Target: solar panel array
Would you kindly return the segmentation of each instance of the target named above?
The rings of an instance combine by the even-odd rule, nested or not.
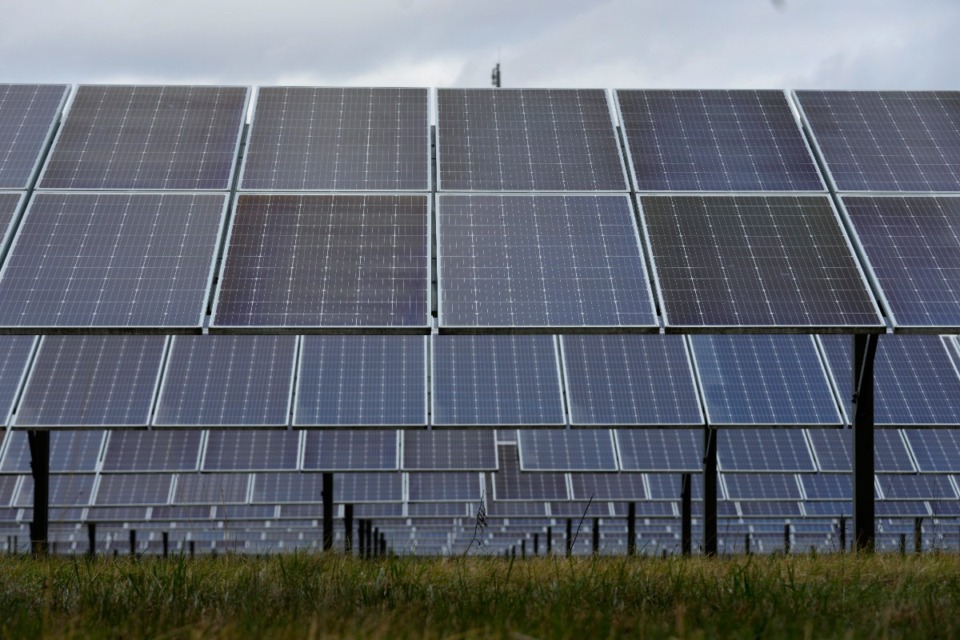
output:
[[[824,185],[784,93],[780,91],[715,91],[684,90],[626,91],[617,91],[617,101],[636,189],[640,191],[824,191]]]
[[[0,84],[0,189],[28,189],[37,172],[43,152],[51,137],[69,90],[68,85]]]

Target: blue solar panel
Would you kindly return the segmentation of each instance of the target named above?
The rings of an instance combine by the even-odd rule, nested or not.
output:
[[[191,431],[182,432],[164,431],[119,431],[111,433],[103,458],[103,471],[156,472],[197,471],[200,459],[202,431]]]
[[[752,425],[763,426],[786,425],[841,425],[842,421],[812,337],[796,335],[715,335],[690,337],[692,349],[704,397],[708,422],[713,425]]]
[[[728,500],[801,500],[802,498],[795,474],[722,474],[721,478],[725,485]]]
[[[479,501],[483,489],[479,473],[422,472],[408,474],[408,499],[412,502],[447,502],[460,501],[464,502]]]
[[[485,430],[470,430],[440,431],[407,431],[403,433],[403,469],[407,471],[453,471],[458,470],[495,471],[497,467],[495,434]]]
[[[960,430],[946,429],[911,429],[903,431],[914,454],[920,472],[947,472],[960,473]]]
[[[780,91],[657,90],[629,91],[617,91],[617,100],[637,189],[643,191],[824,191],[824,185],[784,93]]]
[[[599,429],[593,430],[520,430],[518,447],[521,471],[618,471],[612,431]]]
[[[500,468],[498,472],[490,474],[492,485],[492,497],[494,501],[532,501],[541,502],[553,500],[569,500],[566,482],[565,473],[523,473],[520,469],[517,448],[512,446],[498,446]]]
[[[254,477],[252,496],[252,502],[256,504],[307,503],[322,504],[322,478],[320,474],[284,473],[257,473]]]
[[[572,499],[581,501],[590,499],[592,496],[595,501],[641,501],[647,498],[643,474],[633,473],[608,474],[588,473],[577,473],[572,475]]]
[[[27,366],[38,339],[33,336],[0,336],[0,426],[5,425],[9,422],[14,405],[27,373]]]
[[[884,500],[952,500],[958,498],[955,490],[947,475],[900,475],[878,475],[877,479]]]
[[[250,474],[217,473],[219,474],[178,474],[173,503],[178,504],[224,505],[233,504],[243,504],[247,502],[250,479]],[[210,519],[208,510],[206,518]]]
[[[644,425],[659,426],[704,424],[688,353],[682,336],[667,335],[566,335],[561,337],[566,392],[571,424],[579,426],[610,425]]]
[[[802,430],[788,429],[721,429],[717,435],[719,469],[725,472],[757,472],[761,471],[782,472],[811,472],[817,470]]]
[[[633,212],[627,196],[567,196],[542,194],[505,196],[487,195],[441,195],[438,200],[438,285],[440,328],[562,328],[619,327],[653,330],[657,327],[653,300]]]
[[[289,420],[297,338],[292,336],[178,336],[173,338],[153,424],[184,426],[286,426]]]
[[[848,474],[831,473],[833,474],[804,474],[800,476],[807,501],[841,501],[852,500],[852,476]]]
[[[38,168],[42,153],[49,141],[69,91],[68,85],[46,85],[0,84],[0,189],[27,189]]]
[[[42,340],[15,417],[15,426],[23,427],[147,426],[160,376],[161,365],[167,341],[163,336],[110,336],[46,336]]]
[[[565,423],[555,342],[553,336],[519,335],[441,336],[432,338],[432,387],[432,421],[434,425],[453,426],[518,426],[551,425],[561,426]]]
[[[618,445],[621,468],[625,471],[679,471],[698,472],[702,470],[703,448],[703,430],[679,429],[617,429],[615,433]]]
[[[879,284],[883,300],[889,308],[895,329],[911,328],[956,330],[960,323],[960,227],[960,197],[843,197],[843,206],[852,224],[869,266]]]
[[[398,473],[351,473],[347,474],[334,474],[334,501],[338,503],[392,503],[402,501],[402,475]],[[321,480],[318,474],[315,479]],[[309,473],[303,475],[309,477]]]
[[[96,495],[95,504],[101,506],[164,505],[169,504],[171,487],[173,476],[166,474],[123,474],[119,475],[102,475]]]
[[[889,426],[948,426],[960,425],[960,377],[944,343],[938,336],[920,335],[884,335],[879,337],[875,361],[874,382],[875,424]],[[849,402],[852,395],[852,338],[843,336],[819,336],[841,398],[848,404],[845,408],[849,414]]]
[[[395,431],[373,430],[343,430],[337,431],[307,432],[304,446],[303,469],[311,471],[388,471],[398,469],[398,447],[399,433]]]
[[[218,430],[209,432],[202,467],[202,471],[277,471],[296,470],[299,466],[300,433],[291,431],[224,431]]]
[[[646,473],[646,478],[649,489],[649,495],[651,500],[660,500],[679,501],[681,497],[682,487],[682,476],[678,474]],[[702,490],[703,486],[702,481],[692,481],[691,487],[692,500],[702,500],[703,496]],[[718,484],[718,499],[722,497],[722,487]]]
[[[739,503],[739,507],[741,515],[746,518],[783,518],[798,517],[803,515],[800,502],[789,501],[744,501]],[[783,538],[775,538],[778,542]]]
[[[4,254],[12,234],[13,228],[13,223],[18,217],[21,206],[26,198],[25,193],[6,193],[0,192],[0,255]]]
[[[812,429],[808,432],[822,472],[850,472],[852,456],[852,431],[848,429],[841,430],[825,429]],[[880,473],[914,472],[915,470],[908,451],[899,431],[895,429],[877,429],[875,433],[874,452],[876,471]]]
[[[426,390],[426,362],[427,338],[422,336],[304,336],[301,345],[294,424],[298,426],[427,426]]]
[[[876,517],[896,518],[911,517],[924,517],[931,514],[926,501],[885,501],[877,501],[875,508]]]
[[[69,475],[55,475],[50,477],[49,494],[49,506],[74,506],[81,507],[89,505],[94,489],[96,476],[92,474],[78,475],[73,474]],[[16,506],[29,508],[33,506],[33,493],[34,485],[32,476],[24,476],[16,502]],[[51,513],[52,521],[59,520],[57,513]]]

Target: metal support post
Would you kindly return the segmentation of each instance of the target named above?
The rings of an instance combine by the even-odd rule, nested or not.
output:
[[[96,523],[92,522],[87,522],[88,542],[88,550],[87,554],[90,559],[94,558],[96,554]]]
[[[749,533],[745,533],[744,540],[745,555],[751,555],[751,537]]]
[[[682,475],[681,488],[681,552],[683,556],[690,556],[692,549],[692,480],[690,472]]]
[[[791,526],[788,522],[784,527],[784,554],[789,556],[791,549]]]
[[[853,485],[854,549],[858,551],[873,552],[875,542],[875,485],[874,436],[874,362],[878,339],[877,335],[854,335],[853,340],[853,392],[851,413],[853,424]]]
[[[847,545],[846,542],[846,518],[844,515],[840,515],[839,520],[839,544],[841,553],[845,553]]]
[[[703,551],[706,556],[716,556],[717,550],[717,430],[707,426],[704,431],[703,486]]]
[[[358,551],[358,556],[361,558],[365,558],[367,549],[366,542],[366,521],[363,519],[358,519],[358,542],[359,546]]]
[[[351,555],[353,546],[353,504],[346,504],[344,507],[344,553],[347,555]]]
[[[573,544],[572,533],[572,519],[568,518],[566,521],[566,556],[568,557],[572,555],[572,548]]]
[[[162,542],[163,558],[168,558],[169,554],[169,536],[168,532],[162,532]]]
[[[633,502],[628,503],[627,528],[627,555],[632,556],[636,555],[636,503]]]
[[[534,556],[539,556],[539,533],[533,533],[533,552]]]
[[[322,495],[323,505],[322,509],[323,527],[323,538],[322,547],[324,551],[332,550],[334,537],[333,526],[333,473],[322,473]]]
[[[546,555],[548,556],[552,555],[552,527],[548,527],[546,535]]]
[[[922,527],[923,517],[916,517],[914,523],[914,551],[917,555],[922,553]]]
[[[28,431],[28,441],[31,457],[31,471],[34,485],[33,508],[33,521],[30,527],[32,551],[34,555],[46,555],[47,551],[49,520],[49,477],[50,431]]]
[[[137,550],[137,538],[135,529],[129,529],[129,536],[130,556],[136,556]]]

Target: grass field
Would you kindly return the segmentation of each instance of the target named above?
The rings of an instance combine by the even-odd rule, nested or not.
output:
[[[0,558],[0,633],[4,637],[196,638],[237,636],[403,638],[550,638],[853,637],[960,637],[960,556],[953,554],[914,556],[879,555],[871,557],[832,556],[744,557],[713,559],[541,558],[515,561],[487,558],[449,559],[395,558],[382,561],[363,561],[335,555],[298,554],[263,558],[227,556],[186,559],[52,559]]]

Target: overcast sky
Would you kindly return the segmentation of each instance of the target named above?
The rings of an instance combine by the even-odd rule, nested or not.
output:
[[[956,0],[511,0],[163,0],[7,0],[0,25],[0,82],[105,82],[354,85],[389,86],[489,86],[491,68],[500,56],[504,87],[611,87],[960,89],[960,2]]]

